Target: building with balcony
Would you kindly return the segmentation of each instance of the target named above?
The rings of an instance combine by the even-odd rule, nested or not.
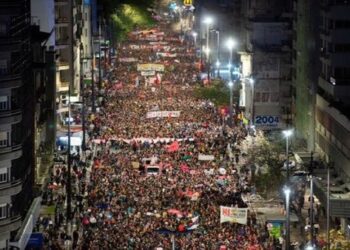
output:
[[[30,29],[31,21],[29,0],[11,0],[7,1],[0,1],[0,119],[0,249],[9,248],[10,241],[13,241],[17,233],[20,228],[34,197],[33,189],[34,179],[34,109],[35,105],[34,94],[34,84],[31,80],[31,52]]]
[[[243,47],[241,52],[242,74],[243,77],[241,99],[245,100],[244,104],[247,117],[254,122],[256,127],[264,130],[279,129],[288,126],[291,122],[291,105],[292,101],[291,94],[291,82],[292,52],[291,48],[292,24],[291,14],[289,8],[291,1],[272,1],[250,0],[242,3],[242,15],[244,19],[242,30],[242,37]],[[255,83],[245,80],[252,77]],[[271,5],[277,7],[272,9]]]
[[[82,31],[80,23],[82,22],[82,16],[81,9],[82,1],[70,0],[54,0],[55,26],[55,36],[56,38],[55,42],[56,52],[56,87],[58,100],[67,94],[69,87],[69,83],[73,94],[74,93],[79,93],[79,74],[80,70],[79,59],[79,41]]]
[[[332,181],[331,196],[331,216],[340,218],[342,227],[346,231],[350,223],[348,209],[350,201],[350,193],[346,184],[350,179],[350,99],[350,18],[349,14],[350,8],[350,2],[343,0],[318,0],[298,1],[294,0],[293,4],[294,18],[293,23],[295,35],[293,37],[293,79],[295,90],[295,126],[300,137],[304,138],[309,151],[316,151],[325,163],[334,166],[333,172],[336,180]],[[316,186],[316,194],[326,208],[326,194],[325,183],[318,182]]]
[[[35,98],[36,102],[35,109],[35,136],[36,184],[42,185],[47,176],[52,162],[55,144],[56,116],[56,108],[55,101],[56,97],[55,83],[56,72],[55,31],[55,20],[53,15],[47,13],[53,13],[55,7],[54,0],[36,0],[31,2],[32,28],[31,26],[32,60],[32,71],[35,90]]]

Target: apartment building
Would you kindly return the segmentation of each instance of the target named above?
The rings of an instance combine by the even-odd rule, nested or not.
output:
[[[56,83],[57,97],[59,102],[66,100],[69,87],[69,83],[71,88],[71,93],[79,93],[80,84],[79,77],[80,68],[79,55],[80,44],[79,41],[82,31],[81,27],[79,23],[82,19],[82,15],[80,6],[82,1],[68,0],[55,0],[55,30],[56,42],[55,40],[56,48]]]
[[[291,53],[292,15],[289,8],[291,1],[273,1],[249,0],[242,3],[242,14],[244,18],[241,39],[243,43],[243,47],[241,52],[242,76],[241,106],[245,107],[247,117],[253,122],[256,127],[264,130],[279,129],[286,127],[291,123],[291,69],[292,65],[291,60]]]
[[[21,247],[23,227],[28,222],[33,223],[33,219],[37,216],[37,208],[38,200],[34,199],[35,195],[33,191],[35,165],[34,152],[34,133],[35,93],[34,82],[32,81],[31,68],[31,60],[32,56],[31,43],[31,25],[30,4],[29,0],[0,1],[0,116],[0,249],[6,249],[12,246]],[[31,227],[27,227],[29,231]]]
[[[348,208],[350,204],[350,186],[346,186],[350,179],[350,73],[350,2],[345,0],[316,0],[300,1],[294,0],[293,5],[294,16],[293,25],[293,79],[295,90],[295,126],[297,130],[297,135],[305,140],[308,150],[317,152],[322,160],[335,167],[331,178],[330,213],[332,218],[336,217],[340,219],[343,230],[348,232],[350,223],[348,219],[350,215]],[[316,180],[315,192],[324,207],[327,205],[326,182]]]

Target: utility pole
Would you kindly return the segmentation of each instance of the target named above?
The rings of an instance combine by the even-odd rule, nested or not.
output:
[[[69,82],[68,89],[68,140],[67,145],[68,143],[67,156],[67,182],[66,186],[67,198],[67,205],[66,216],[67,226],[68,228],[71,220],[71,200],[72,196],[71,183],[71,130],[70,124],[71,120],[71,87],[75,82],[74,61],[74,29],[73,31],[74,23],[74,10],[73,12],[74,5],[73,0],[70,0],[70,12],[71,16],[70,21],[70,32],[71,40],[70,38],[71,54],[71,61],[72,65],[71,70],[71,81]],[[67,231],[71,231],[69,227]]]
[[[313,193],[313,151],[311,151],[311,156],[309,169],[310,175],[310,212],[310,230],[311,242],[311,246],[314,246],[315,239],[314,234],[314,212],[313,208],[314,204]]]
[[[85,118],[85,94],[84,77],[83,64],[84,48],[82,42],[80,45],[80,91],[82,99],[82,112],[81,110],[82,116],[82,130],[83,134],[82,143],[82,150],[85,151],[86,147],[86,142],[85,137],[86,137]]]
[[[101,25],[102,19],[100,15],[99,20],[99,41],[98,39],[99,43],[99,83],[98,88],[100,92],[102,85],[102,80],[101,63],[102,59],[101,58]]]
[[[91,54],[91,59],[92,57],[91,66],[91,79],[92,77],[91,86],[91,92],[92,90],[91,96],[91,100],[92,104],[91,109],[92,113],[96,112],[95,103],[95,77],[94,70],[95,62],[94,43],[93,39],[94,37],[92,23],[93,23],[92,12],[91,8],[89,9],[91,10],[90,17],[91,27],[90,32],[91,40],[90,38]]]

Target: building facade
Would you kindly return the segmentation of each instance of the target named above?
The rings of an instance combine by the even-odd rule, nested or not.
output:
[[[350,203],[350,187],[346,185],[350,179],[350,76],[350,2],[343,0],[309,0],[307,1],[294,1],[293,6],[294,13],[293,58],[293,79],[295,90],[295,124],[297,135],[305,140],[308,150],[317,152],[325,163],[334,167],[331,180],[330,211],[331,216],[339,218],[344,231],[348,231],[350,223],[348,219],[350,215],[348,208]],[[327,201],[325,183],[317,182],[315,192],[325,208]]]
[[[269,130],[272,129],[280,129],[288,126],[291,122],[291,69],[292,65],[291,60],[291,28],[292,18],[289,8],[289,1],[267,1],[252,0],[244,2],[242,10],[244,19],[242,38],[244,47],[241,53],[242,73],[242,90],[240,99],[245,101],[241,105],[245,107],[246,115],[254,124],[257,128]],[[276,6],[272,10],[271,5]],[[249,81],[252,77],[254,81]]]
[[[34,197],[33,189],[34,179],[34,109],[35,105],[34,92],[34,84],[31,80],[31,52],[30,29],[31,21],[29,0],[12,0],[10,1],[0,1],[0,96],[1,100],[0,105],[0,249],[8,248],[10,243],[16,236],[18,229],[20,228]]]

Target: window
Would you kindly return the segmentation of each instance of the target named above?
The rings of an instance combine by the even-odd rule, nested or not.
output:
[[[0,59],[0,75],[6,75],[8,73],[7,60],[5,59]]]
[[[8,210],[7,207],[8,207],[7,204],[0,204],[0,219],[4,219],[7,218],[8,211],[6,210]]]
[[[272,92],[271,95],[271,102],[279,102],[279,92]]]
[[[263,92],[262,95],[262,99],[261,97],[262,100],[260,101],[265,102],[269,102],[269,93],[267,92]]]
[[[6,96],[0,96],[0,111],[8,110],[9,106],[8,108],[8,97]]]
[[[0,147],[7,147],[9,144],[9,132],[5,131],[0,131]]]
[[[7,35],[7,25],[4,23],[0,23],[0,36],[4,36]]]
[[[4,183],[8,181],[8,169],[6,168],[0,168],[0,183]]]

